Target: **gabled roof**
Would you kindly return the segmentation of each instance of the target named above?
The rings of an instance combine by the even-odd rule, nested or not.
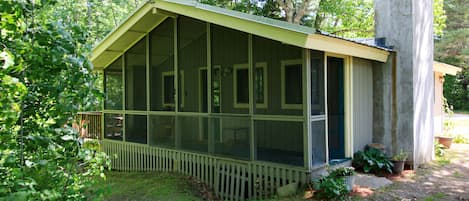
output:
[[[191,0],[155,0],[146,2],[141,6],[100,42],[92,51],[91,60],[96,69],[102,69],[108,65],[168,17],[175,17],[182,15],[256,35],[299,47],[358,57],[382,62],[386,62],[389,54],[388,50],[381,48],[319,33],[312,28],[272,19],[248,14],[204,4]]]

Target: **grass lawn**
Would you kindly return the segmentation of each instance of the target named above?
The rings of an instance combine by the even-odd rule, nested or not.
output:
[[[191,185],[187,178],[188,177],[180,176],[175,174],[160,172],[154,173],[135,173],[113,172],[108,172],[106,175],[107,179],[96,184],[94,188],[90,191],[88,200],[96,200],[95,192],[100,191],[104,192],[104,196],[103,200],[116,201],[155,201],[159,200],[166,201],[191,201],[202,200],[202,198],[198,196],[196,190]]]

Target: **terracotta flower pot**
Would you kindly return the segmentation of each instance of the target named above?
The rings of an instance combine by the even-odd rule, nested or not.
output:
[[[453,139],[453,137],[447,137],[439,136],[438,139],[438,143],[443,145],[444,146],[449,149],[451,146]]]

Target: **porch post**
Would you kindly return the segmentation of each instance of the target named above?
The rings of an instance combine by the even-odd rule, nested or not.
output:
[[[303,82],[303,114],[304,118],[303,123],[303,132],[304,152],[303,157],[304,155],[304,167],[310,169],[311,169],[312,165],[312,159],[311,161],[312,156],[311,149],[312,151],[311,136],[311,89],[311,57],[309,49],[303,49],[303,71],[302,69],[303,74],[302,78]]]

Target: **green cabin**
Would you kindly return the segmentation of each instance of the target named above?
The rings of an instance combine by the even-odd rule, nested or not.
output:
[[[330,164],[345,162],[355,153],[373,140],[373,66],[385,66],[392,52],[385,48],[335,37],[310,28],[188,1],[168,0],[156,0],[145,3],[94,48],[91,59],[96,71],[103,71],[105,98],[102,110],[102,135],[104,151],[118,157],[112,161],[112,168],[124,171],[173,171],[197,177],[215,189],[218,195],[224,199],[238,200],[264,197],[275,192],[278,187],[295,182],[303,183]]]

